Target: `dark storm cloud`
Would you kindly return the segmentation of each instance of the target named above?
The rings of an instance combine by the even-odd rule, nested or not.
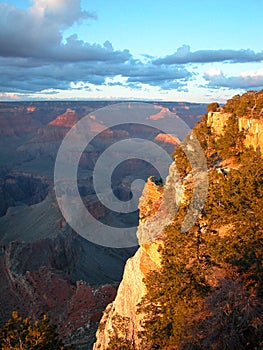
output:
[[[207,74],[204,75],[205,80],[208,81],[208,87],[213,88],[218,88],[223,87],[231,89],[243,89],[247,90],[252,89],[262,89],[263,87],[263,69],[262,69],[257,72],[249,72],[245,74],[238,76],[226,77],[221,71],[220,74],[213,75]]]
[[[189,45],[184,45],[178,49],[174,54],[165,56],[165,57],[154,60],[154,64],[159,65],[165,64],[166,65],[182,64],[195,63],[201,63],[224,62],[240,63],[253,62],[259,62],[263,60],[263,52],[256,53],[251,50],[199,50],[192,53]]]

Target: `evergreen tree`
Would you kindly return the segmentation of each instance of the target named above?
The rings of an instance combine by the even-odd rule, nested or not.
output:
[[[210,103],[207,107],[207,112],[216,112],[218,109],[219,108],[219,104],[217,102],[214,102]]]
[[[54,326],[50,325],[48,321],[46,316],[44,316],[42,321],[37,321],[33,323],[30,317],[24,319],[18,315],[18,313],[14,311],[12,314],[12,318],[0,329],[0,345],[2,350],[12,350],[10,349],[19,350],[17,349],[29,350],[33,349],[40,350],[54,350],[65,349],[62,343],[59,339]]]
[[[225,112],[233,113],[239,117],[241,117],[261,119],[263,118],[263,90],[259,90],[261,91],[249,91],[240,96],[241,95],[237,95],[227,101],[227,102],[223,108]]]
[[[224,128],[224,134],[220,137],[218,139],[216,143],[216,147],[215,148],[216,150],[222,158],[226,159],[232,157],[236,157],[236,162],[240,161],[239,160],[239,155],[243,152],[244,148],[244,144],[243,143],[245,138],[244,133],[239,131],[238,124],[238,117],[234,114],[232,114],[229,118]]]

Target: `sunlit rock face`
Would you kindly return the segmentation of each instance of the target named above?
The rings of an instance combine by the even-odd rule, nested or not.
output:
[[[72,127],[76,124],[79,118],[78,117],[75,111],[69,108],[68,108],[64,114],[60,115],[54,120],[49,123],[49,125],[60,126],[71,128]]]
[[[152,177],[150,177],[147,182],[144,188],[143,193],[140,199],[139,205],[140,215],[139,215],[141,222],[145,221],[146,219],[155,214],[158,210],[160,206],[162,200],[163,188],[162,180]]]
[[[238,118],[238,127],[240,132],[244,132],[245,138],[244,143],[246,147],[252,146],[255,151],[261,151],[262,154],[263,146],[263,119],[255,119],[247,118],[241,117],[243,118]],[[224,135],[224,129],[231,114],[227,113],[217,112],[208,113],[207,123],[218,136]]]
[[[211,127],[212,131],[219,136],[223,135],[224,133],[224,128],[227,123],[228,120],[231,115],[230,113],[213,112],[209,112],[207,118],[207,125]]]
[[[159,134],[155,137],[155,141],[159,141],[165,143],[175,146],[179,145],[180,143],[179,139],[176,137],[172,135],[160,133],[161,134]]]
[[[144,315],[138,312],[138,306],[146,292],[146,288],[144,280],[149,272],[160,269],[161,265],[161,256],[160,249],[163,245],[162,234],[163,227],[168,224],[170,219],[167,213],[172,211],[171,207],[176,203],[175,187],[177,183],[177,178],[174,173],[175,167],[174,162],[170,168],[169,174],[164,185],[162,180],[155,177],[150,177],[145,185],[139,204],[140,217],[137,235],[140,243],[140,247],[134,256],[128,260],[126,264],[122,281],[118,289],[116,298],[112,303],[108,305],[104,313],[96,336],[97,340],[93,348],[95,350],[107,349],[112,336],[116,331],[116,320],[119,317],[125,319],[126,329],[125,338],[128,342],[132,343],[135,349],[141,349],[142,345],[138,333],[142,330],[141,321]],[[119,336],[123,336],[120,329]]]
[[[143,348],[138,335],[141,330],[141,321],[145,315],[138,313],[138,305],[146,293],[146,287],[144,281],[149,272],[160,269],[162,257],[159,249],[164,246],[163,235],[163,230],[171,221],[171,217],[168,213],[174,213],[175,208],[180,202],[184,203],[186,199],[186,195],[187,191],[191,186],[193,180],[189,174],[179,182],[175,162],[173,162],[170,167],[168,176],[164,186],[161,180],[153,177],[149,178],[145,186],[139,202],[140,217],[137,233],[140,247],[135,255],[127,261],[124,272],[123,278],[118,290],[116,298],[112,303],[108,305],[104,313],[98,330],[96,334],[97,339],[92,350],[105,350],[109,348],[109,344],[113,335],[124,338],[128,344],[133,344],[133,348],[139,350]],[[262,149],[262,135],[263,125],[261,120],[252,120],[241,118],[239,120],[239,130],[245,132],[245,146],[252,146],[255,150]],[[225,126],[230,115],[225,113],[215,112],[217,113],[209,113],[207,122],[217,136],[223,135]],[[125,334],[123,334],[121,328],[118,332],[118,317],[125,321]]]
[[[260,150],[262,154],[263,150],[263,120],[256,119],[252,119],[240,118],[238,121],[239,125],[239,129],[240,131],[244,130],[245,134],[245,146],[247,147],[252,146],[254,150]]]

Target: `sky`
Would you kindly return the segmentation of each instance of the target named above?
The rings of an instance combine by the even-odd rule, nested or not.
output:
[[[24,100],[103,99],[187,101],[209,103],[214,101],[222,103],[233,96],[249,90],[263,90],[263,0],[238,1],[188,0],[181,1],[173,0],[88,0],[7,0],[0,3],[0,101]]]

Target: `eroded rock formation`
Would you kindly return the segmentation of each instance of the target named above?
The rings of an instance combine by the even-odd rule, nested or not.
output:
[[[98,330],[96,336],[97,340],[92,350],[101,350],[112,349],[109,345],[112,338],[126,339],[127,344],[132,344],[133,348],[139,350],[144,347],[138,335],[141,329],[141,322],[143,314],[138,313],[138,306],[146,292],[144,280],[148,272],[161,268],[161,257],[159,249],[164,243],[162,233],[163,228],[171,222],[171,217],[168,213],[174,213],[174,207],[180,202],[184,201],[186,191],[192,180],[190,174],[183,179],[181,186],[177,178],[175,162],[170,167],[169,174],[163,187],[154,181],[154,178],[150,178],[145,187],[139,204],[140,214],[140,221],[137,233],[140,245],[140,247],[134,257],[130,258],[126,264],[122,281],[119,287],[116,298],[112,303],[108,305],[104,313]],[[245,132],[245,146],[251,146],[255,149],[262,149],[263,136],[262,138],[263,124],[261,120],[252,120],[241,118],[239,121],[239,130]],[[219,113],[217,112],[208,114],[208,124],[217,135],[222,135],[230,114]],[[125,334],[122,329],[118,329],[118,319],[125,323]]]
[[[246,147],[252,146],[254,150],[260,150],[262,154],[263,146],[263,119],[255,119],[247,118],[241,117],[243,118],[238,118],[238,123],[239,131],[244,131],[245,139],[244,143]],[[224,134],[224,128],[231,114],[227,113],[217,112],[209,112],[208,115],[207,122],[208,124],[216,134],[220,136]]]
[[[147,182],[144,189],[139,203],[140,219],[137,235],[140,243],[140,247],[134,256],[128,260],[126,264],[122,281],[118,289],[118,293],[114,302],[108,305],[103,315],[97,334],[97,340],[92,349],[97,350],[108,349],[109,343],[114,336],[123,336],[122,330],[117,330],[116,323],[116,319],[120,318],[125,319],[126,325],[126,332],[125,337],[128,343],[132,343],[135,349],[141,349],[141,344],[137,334],[141,329],[141,322],[143,314],[138,313],[137,306],[142,299],[146,292],[144,280],[149,271],[159,269],[161,265],[160,247],[163,245],[162,234],[162,228],[169,223],[170,219],[169,212],[173,212],[172,207],[177,199],[174,197],[171,201],[171,195],[175,196],[175,191],[172,189],[177,181],[174,175],[174,163],[170,168],[170,173],[164,186],[161,179],[150,177]]]

